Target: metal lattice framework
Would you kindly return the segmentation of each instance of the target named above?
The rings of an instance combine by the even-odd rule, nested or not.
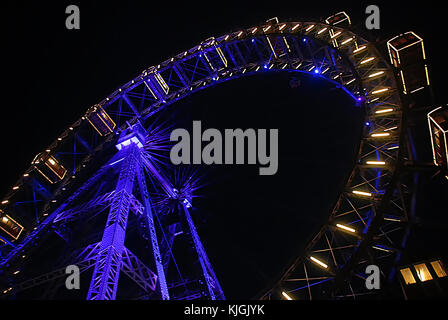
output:
[[[356,164],[325,225],[274,286],[262,298],[277,298],[281,292],[293,297],[345,297],[365,294],[363,269],[371,263],[390,265],[399,250],[403,236],[403,225],[408,219],[408,193],[398,179],[399,162],[404,158],[402,124],[403,105],[392,68],[373,45],[350,30],[325,22],[281,22],[273,18],[264,24],[208,39],[196,46],[144,71],[92,108],[58,137],[45,151],[59,160],[68,171],[63,180],[53,184],[45,183],[33,166],[26,171],[2,202],[2,210],[19,222],[25,230],[16,241],[4,240],[0,267],[10,275],[51,232],[58,232],[83,217],[95,216],[108,208],[109,216],[101,241],[94,243],[95,253],[82,260],[84,269],[95,266],[88,297],[92,299],[115,299],[120,268],[148,292],[152,290],[159,293],[151,298],[198,298],[204,295],[186,290],[181,296],[171,295],[169,291],[179,286],[187,287],[188,279],[181,279],[179,284],[166,278],[175,234],[179,234],[179,224],[161,228],[162,238],[156,231],[159,212],[146,185],[148,181],[170,199],[178,199],[201,267],[203,287],[210,299],[223,299],[224,295],[201,243],[189,211],[189,198],[184,194],[180,195],[163,173],[163,166],[148,146],[157,144],[151,126],[153,115],[195,92],[235,78],[274,71],[309,73],[327,80],[348,94],[365,109],[365,123]],[[124,246],[129,211],[144,219],[153,254],[154,273]],[[110,152],[119,137],[139,123],[146,127],[145,150],[132,145],[111,156]],[[87,117],[101,107],[117,125],[111,134],[103,136],[93,129]],[[20,284],[13,284],[4,292],[9,294],[61,276],[61,268],[54,272]],[[105,191],[99,185],[105,174],[116,167],[118,162],[121,168],[115,189]],[[95,186],[96,196],[84,196]],[[337,291],[327,289],[336,283]]]

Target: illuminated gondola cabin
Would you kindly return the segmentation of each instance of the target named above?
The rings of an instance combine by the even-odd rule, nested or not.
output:
[[[448,170],[448,148],[447,144],[448,126],[448,108],[439,107],[431,111],[428,115],[428,121],[430,133],[433,155],[434,164],[442,167]]]
[[[399,74],[404,94],[414,93],[430,85],[428,70],[426,63],[426,57],[423,39],[414,33],[412,32],[407,32],[391,39],[387,43],[389,54],[392,65],[398,69]]]
[[[48,181],[52,184],[56,183],[63,179],[68,171],[57,161],[57,159],[46,152],[44,152],[37,155],[33,161],[32,164],[37,171]]]
[[[448,282],[447,271],[444,264],[441,260],[438,259],[434,260],[428,260],[399,268],[399,279],[401,283],[402,289],[406,299],[437,298],[445,297],[448,289]]]
[[[278,19],[279,18],[275,17],[265,21],[270,25],[269,32],[273,32],[275,33],[271,34],[266,34],[266,39],[272,52],[273,53],[275,58],[279,58],[285,56],[290,49],[289,45],[285,37],[277,35],[276,32],[274,32],[274,25],[279,23]],[[281,26],[279,26],[278,31],[283,34],[283,30]]]
[[[336,14],[327,18],[325,21],[327,23],[331,25],[337,25],[341,27],[344,26],[350,26],[351,24],[351,22],[349,16],[344,12],[340,12]]]
[[[115,129],[116,125],[115,123],[101,106],[97,105],[89,109],[85,116],[88,121],[92,126],[101,136],[105,136],[111,133]]]
[[[4,233],[5,233],[10,237],[15,240],[19,238],[21,234],[24,229],[24,227],[22,226],[13,219],[7,215],[1,210],[0,211],[0,230]]]

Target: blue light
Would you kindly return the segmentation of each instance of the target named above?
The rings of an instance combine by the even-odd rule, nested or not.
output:
[[[314,71],[315,74],[319,74],[320,73],[319,69],[316,68]]]
[[[267,69],[268,67],[269,66],[265,64],[264,67],[264,69]]]
[[[252,39],[251,42],[254,43],[255,43],[255,39]]]
[[[307,39],[305,38],[304,37],[302,41],[304,42],[307,42]]]
[[[370,122],[366,122],[365,124],[366,126],[370,126]]]

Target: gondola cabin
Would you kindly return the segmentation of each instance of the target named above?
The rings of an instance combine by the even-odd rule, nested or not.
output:
[[[403,93],[406,94],[413,93],[423,89],[430,84],[428,69],[426,62],[426,56],[423,39],[411,31],[390,39],[387,43],[391,63],[398,71],[398,75],[402,85]]]
[[[0,229],[2,233],[6,234],[13,239],[16,240],[19,238],[21,234],[24,229],[24,227],[22,226],[13,219],[7,215],[1,210],[0,211]]]
[[[107,113],[101,106],[97,105],[89,109],[85,116],[88,121],[92,126],[101,136],[105,136],[111,133],[115,129],[116,125],[115,123]]]
[[[58,162],[58,160],[47,152],[44,152],[37,155],[33,161],[32,164],[37,171],[48,181],[52,184],[56,183],[63,179],[68,171]]]

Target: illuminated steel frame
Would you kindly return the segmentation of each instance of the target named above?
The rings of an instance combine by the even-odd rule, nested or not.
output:
[[[448,151],[447,140],[448,130],[444,130],[440,125],[441,124],[437,123],[432,114],[442,109],[442,107],[439,107],[435,109],[428,113],[427,118],[428,116],[428,122],[430,133],[431,143],[433,156],[433,160],[435,165],[439,166],[443,160],[444,159],[437,159],[434,138],[433,126],[439,129],[443,138],[444,143],[445,147],[445,150],[441,150],[442,152],[445,151],[445,162],[447,162],[448,160]]]
[[[373,262],[393,268],[393,263],[399,254],[409,215],[409,199],[406,186],[399,182],[399,167],[406,151],[402,146],[405,139],[402,129],[403,105],[392,67],[372,44],[348,29],[322,22],[279,22],[275,18],[261,25],[236,31],[214,38],[209,38],[196,46],[145,70],[137,77],[116,90],[98,104],[118,124],[114,133],[102,138],[87,132],[88,120],[84,116],[71,126],[47,149],[58,151],[64,148],[74,151],[61,162],[72,171],[59,185],[50,190],[31,182],[33,168],[29,169],[6,197],[9,202],[4,208],[5,212],[15,213],[13,203],[23,199],[23,190],[32,184],[34,198],[33,207],[38,213],[38,220],[28,224],[33,231],[12,244],[3,244],[5,253],[0,265],[4,269],[18,261],[19,256],[27,252],[36,239],[47,232],[61,220],[61,214],[69,216],[75,211],[80,212],[83,205],[70,213],[64,211],[76,202],[80,194],[101,178],[107,168],[103,168],[85,182],[73,193],[66,195],[68,189],[89,165],[93,164],[107,145],[113,144],[121,131],[139,122],[149,124],[157,112],[196,92],[235,78],[268,72],[290,72],[309,73],[333,83],[335,87],[345,92],[365,109],[365,123],[356,164],[323,227],[274,286],[261,295],[262,299],[293,298],[313,298],[315,288],[320,288],[319,297],[344,298],[376,293],[365,289],[365,266]],[[195,246],[209,292],[209,298],[225,298],[198,237]],[[167,180],[159,177],[164,191],[172,198],[177,196]],[[106,202],[108,194],[87,204],[93,206]],[[195,229],[187,208],[183,205],[191,232]],[[154,253],[160,280],[160,258],[155,249]],[[146,168],[153,163],[152,156],[145,154]],[[168,296],[159,282],[160,298]],[[185,299],[199,298],[195,293]],[[336,289],[323,292],[330,285]],[[109,164],[121,161],[116,157]],[[182,204],[188,203],[187,198],[182,198]],[[171,243],[166,237],[161,243]],[[157,170],[149,171],[157,176]],[[166,255],[166,249],[158,254]],[[145,203],[144,208],[151,210]]]

